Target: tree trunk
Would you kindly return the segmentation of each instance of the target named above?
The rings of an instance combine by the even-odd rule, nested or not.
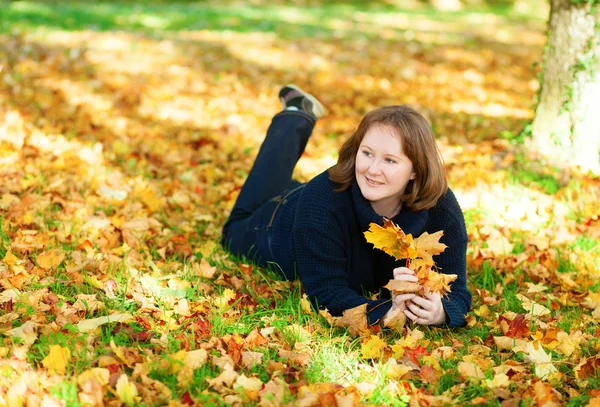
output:
[[[579,167],[584,172],[600,173],[600,5],[586,2],[573,4],[573,0],[551,0],[551,5],[547,43],[544,55],[543,73],[540,97],[532,127],[532,149],[559,167]]]

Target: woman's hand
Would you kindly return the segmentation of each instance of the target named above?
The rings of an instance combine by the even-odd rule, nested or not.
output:
[[[446,319],[446,314],[441,301],[441,297],[439,293],[427,293],[424,298],[412,294],[392,295],[394,305],[393,308],[402,309],[407,317],[417,324],[430,325],[441,325]],[[400,267],[393,270],[395,279],[411,282],[417,282],[418,280],[413,270],[406,267]]]
[[[446,321],[446,314],[442,303],[440,294],[436,292],[437,293],[426,293],[425,298],[414,296],[407,304],[407,309],[404,311],[406,316],[414,322],[414,323],[426,325],[440,325]]]
[[[410,269],[406,267],[400,267],[393,270],[394,279],[397,280],[412,282],[417,282],[418,280],[414,272]],[[410,293],[406,294],[394,295],[392,290],[392,299],[393,303],[392,308],[403,311],[407,310],[407,302],[415,297],[415,294]]]

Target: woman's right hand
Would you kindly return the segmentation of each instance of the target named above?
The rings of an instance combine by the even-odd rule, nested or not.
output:
[[[413,270],[406,267],[398,267],[393,270],[394,279],[397,280],[412,282],[417,282],[418,280]],[[403,311],[407,309],[406,301],[409,301],[415,297],[415,294],[411,293],[396,295],[392,291],[392,299],[393,303],[392,307],[399,310]]]

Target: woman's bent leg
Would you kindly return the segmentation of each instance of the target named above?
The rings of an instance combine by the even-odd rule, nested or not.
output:
[[[280,194],[292,185],[292,173],[297,162],[304,151],[315,124],[315,119],[301,111],[291,111],[285,110],[274,117],[251,170],[241,190],[228,220],[223,229],[224,235],[230,224],[250,217],[264,204],[270,199]]]

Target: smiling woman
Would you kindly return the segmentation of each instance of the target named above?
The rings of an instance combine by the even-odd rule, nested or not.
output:
[[[357,129],[341,147],[337,164],[304,185],[292,179],[292,172],[308,141],[317,120],[325,114],[325,109],[315,97],[293,85],[282,87],[279,94],[284,110],[275,115],[253,166],[223,229],[223,245],[233,253],[246,256],[262,266],[274,265],[288,279],[299,277],[307,294],[315,306],[326,308],[334,315],[340,315],[347,310],[367,303],[368,323],[375,324],[402,312],[415,323],[428,325],[465,326],[465,313],[470,309],[471,295],[466,286],[466,257],[467,237],[463,214],[452,192],[447,185],[444,167],[431,128],[422,115],[406,105],[383,107],[368,113],[361,121]],[[381,225],[387,217],[400,226],[405,233],[417,236],[424,232],[433,233],[444,230],[442,241],[449,248],[435,258],[441,272],[458,276],[447,298],[428,292],[422,297],[412,294],[397,295],[393,298],[382,288],[390,279],[417,282],[415,272],[368,244],[363,234],[372,222]],[[382,293],[379,299],[371,299],[376,292]]]

